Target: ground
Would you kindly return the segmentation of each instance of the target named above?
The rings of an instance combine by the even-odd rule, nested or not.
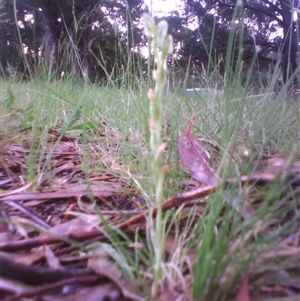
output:
[[[1,129],[0,151],[1,251],[1,300],[97,300],[251,300],[297,300],[300,294],[299,263],[300,246],[299,207],[300,163],[298,153],[298,144],[294,143],[299,122],[295,109],[277,110],[273,101],[274,109],[266,113],[268,100],[263,99],[255,104],[257,111],[252,117],[250,110],[245,113],[237,131],[235,144],[222,142],[218,137],[218,125],[224,122],[223,109],[213,112],[212,106],[204,112],[195,100],[185,99],[187,108],[178,122],[178,114],[184,105],[178,101],[179,108],[170,112],[163,129],[163,139],[169,144],[163,159],[169,168],[166,179],[161,229],[164,239],[164,257],[158,297],[150,297],[153,280],[153,266],[157,249],[155,226],[157,207],[152,203],[147,142],[147,131],[143,122],[146,113],[141,107],[139,116],[128,108],[128,120],[113,114],[108,117],[105,110],[112,101],[96,102],[106,94],[95,88],[97,98],[88,89],[72,109],[72,99],[80,89],[65,95],[62,87],[50,88],[53,93],[42,96],[49,102],[35,108],[41,90],[34,86],[26,85],[18,88],[24,95],[29,94],[26,105],[19,106],[17,100],[8,108],[4,108],[2,119],[7,121]],[[191,111],[196,111],[198,117],[194,131],[196,136],[210,127],[210,134],[196,138],[212,155],[211,166],[225,181],[221,184],[207,186],[192,178],[188,171],[183,171],[176,148],[178,136],[187,126]],[[140,102],[126,103],[128,95],[118,91],[109,91],[111,99],[116,99],[116,112],[130,106],[138,107]],[[254,118],[265,113],[258,122],[270,142],[258,144],[256,133],[261,130],[253,126]],[[224,190],[243,204],[242,212],[224,199]],[[55,94],[59,100],[54,114],[49,103]],[[22,120],[18,125],[16,117],[6,118],[22,114]],[[228,174],[217,171],[220,164]],[[141,118],[137,123],[129,123],[135,118]],[[175,95],[170,102],[175,108]],[[62,123],[65,113],[68,121]],[[289,124],[289,130],[285,129],[284,124]],[[249,100],[244,105],[249,106]]]

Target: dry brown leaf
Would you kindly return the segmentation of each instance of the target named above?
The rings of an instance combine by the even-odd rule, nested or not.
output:
[[[25,218],[15,215],[13,216],[11,216],[10,219],[12,223],[16,229],[17,233],[23,237],[27,238],[29,233],[30,233],[35,230],[37,230],[44,231],[45,229],[35,222],[30,219]]]
[[[128,298],[131,300],[142,301],[146,300],[145,299],[138,295],[132,283],[128,281],[122,276],[122,272],[114,265],[107,260],[103,259],[99,257],[93,257],[88,260],[88,267],[93,270],[96,274],[104,276],[109,279],[118,286],[118,287],[122,292],[124,297]]]
[[[93,220],[94,223],[88,221],[84,221],[84,220],[80,218],[76,218],[66,222],[53,227],[47,231],[47,233],[39,235],[42,237],[49,236],[50,233],[59,236],[63,236],[67,235],[81,231],[89,231],[95,228],[95,223],[99,220],[99,216],[97,220],[97,218],[95,218],[96,220],[97,221]]]
[[[99,185],[95,185],[81,184],[73,185],[68,188],[55,191],[48,191],[25,193],[10,194],[9,196],[4,195],[4,196],[0,195],[0,200],[6,200],[17,201],[21,200],[25,201],[35,199],[33,200],[50,199],[59,198],[76,197],[93,195],[95,197],[109,197],[118,194],[121,190],[119,191],[113,190],[108,186],[101,187],[101,182]]]
[[[17,233],[5,232],[4,233],[0,233],[0,240],[1,244],[0,245],[3,245],[9,243],[13,241],[16,241],[20,239],[21,237],[22,236]]]
[[[26,291],[30,289],[33,289],[33,287],[18,281],[13,280],[8,278],[2,277],[0,274],[0,278],[1,290],[3,291],[12,292],[10,293],[20,294],[24,291]]]
[[[89,202],[84,201],[82,197],[78,197],[77,200],[77,204],[79,208],[82,212],[90,214],[91,213],[95,212],[95,209],[96,203],[94,202],[87,201]]]
[[[21,263],[26,265],[30,265],[35,262],[36,262],[44,257],[45,253],[45,249],[43,248],[36,248],[35,250],[30,252],[31,253],[25,252],[27,253],[14,253],[0,252],[0,256],[3,257],[7,258],[17,263]]]
[[[298,183],[300,183],[300,160],[298,160],[294,162],[292,162],[291,158],[281,157],[272,157],[272,158],[265,159],[263,163],[264,167],[263,172],[268,174],[269,173],[276,175],[280,175],[282,180],[286,178],[288,178],[288,180],[292,180]]]
[[[37,176],[37,184],[40,185],[41,185],[50,180],[54,178],[58,173],[63,171],[72,169],[74,166],[75,165],[71,162],[68,162],[56,168],[55,169],[48,172],[41,173],[41,174]]]
[[[0,195],[0,200],[5,199],[5,197],[12,195],[18,194],[19,193],[23,191],[28,189],[33,183],[34,182],[30,182],[25,185],[14,190],[6,191],[8,192],[2,192],[1,190]],[[11,200],[10,198],[6,198],[7,200]]]
[[[95,286],[83,288],[81,287],[66,294],[46,295],[41,298],[41,300],[46,301],[103,301],[117,301],[122,300],[121,292],[115,284],[110,282],[110,283],[103,284]]]
[[[62,270],[63,268],[60,263],[60,262],[56,256],[54,254],[52,250],[48,245],[44,245],[43,247],[44,251],[44,256],[48,264],[48,265],[51,269],[58,270]]]

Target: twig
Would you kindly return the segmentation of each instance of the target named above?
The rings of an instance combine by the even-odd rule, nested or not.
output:
[[[79,232],[72,234],[64,236],[57,237],[53,236],[32,238],[21,240],[9,243],[1,244],[0,245],[0,250],[5,251],[15,251],[20,250],[29,249],[40,246],[44,244],[54,244],[64,242],[64,243],[73,244],[77,242],[92,238],[97,236],[102,233],[101,232],[101,231],[94,229],[95,230]]]
[[[100,241],[106,239],[106,235],[99,229],[93,229],[95,230],[79,232],[69,235],[61,237],[47,237],[33,238],[0,245],[0,250],[7,251],[16,251],[22,249],[27,249],[39,246],[43,244],[52,244],[60,242],[71,244],[75,244],[78,242],[83,242],[80,246],[90,243],[96,239]],[[171,197],[163,203],[162,210],[165,211],[171,208],[180,206],[182,204],[198,198],[204,197],[216,190],[221,184],[217,185],[212,185],[198,188],[194,190],[178,194]],[[157,211],[156,205],[152,210],[147,210],[130,218],[125,221],[115,225],[114,228],[125,231],[135,229],[137,224],[145,221],[147,216],[150,214],[155,218]],[[276,175],[272,174],[266,174],[256,173],[250,176],[242,176],[240,180],[241,185],[258,183],[261,184],[265,184],[276,179]],[[233,179],[226,182],[225,187],[234,185],[238,182]],[[68,248],[68,252],[75,250],[79,246],[72,246]],[[59,255],[61,254],[58,250]]]
[[[0,252],[0,275],[3,277],[15,280],[16,281],[20,281],[27,284],[34,285],[59,281],[65,278],[69,278],[81,276],[90,276],[95,274],[90,270],[85,268],[79,269],[54,269],[33,265],[29,265],[21,263],[11,259],[6,253]]]
[[[96,282],[99,278],[98,276],[83,276],[85,277],[80,276],[82,277],[77,277],[66,279],[53,283],[39,286],[39,287],[31,289],[26,290],[22,291],[24,292],[18,293],[14,296],[3,299],[3,301],[15,301],[25,297],[35,296],[35,295],[43,293],[50,290],[62,287],[66,285],[68,285],[76,283],[92,283]]]
[[[28,217],[30,218],[40,226],[44,228],[45,229],[49,230],[51,227],[48,223],[43,220],[34,212],[25,207],[20,204],[19,204],[14,201],[10,201],[8,200],[3,202],[7,203],[6,204],[17,209],[18,210]]]
[[[212,185],[206,187],[197,189],[193,191],[184,193],[185,194],[179,194],[172,197],[167,200],[162,206],[162,210],[165,211],[173,207],[177,207],[184,203],[197,198],[206,196],[207,195],[218,187],[218,185]],[[151,214],[155,217],[158,209],[159,208],[155,207],[151,210],[149,210],[137,215],[132,217],[125,221],[120,223],[115,226],[118,230],[122,230],[126,232],[135,228],[137,224],[145,221],[147,216]],[[84,245],[91,243],[97,239],[99,242],[107,238],[102,232],[100,236],[98,231],[98,235],[92,238],[90,234],[90,240],[84,242]],[[58,256],[68,253],[72,252],[72,251],[76,250],[76,246],[71,246],[69,247],[55,252],[55,255]]]

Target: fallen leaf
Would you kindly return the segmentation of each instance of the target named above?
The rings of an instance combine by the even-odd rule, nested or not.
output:
[[[66,222],[53,227],[50,229],[45,233],[40,235],[40,237],[42,237],[49,236],[49,234],[60,236],[67,235],[78,232],[79,231],[89,231],[95,228],[99,223],[99,217],[97,216],[92,216],[88,219],[84,220],[80,218],[76,218]]]
[[[10,279],[0,276],[0,278],[1,290],[17,294],[21,294],[22,292],[33,288],[33,287],[28,285],[21,282]]]
[[[117,286],[113,283],[107,283],[103,284],[84,288],[80,287],[76,290],[72,290],[70,293],[45,295],[42,298],[43,301],[83,301],[81,300],[88,301],[108,301],[106,300],[115,301],[122,300],[121,293]]]
[[[56,168],[55,169],[48,172],[44,172],[38,175],[37,178],[37,184],[40,185],[41,185],[48,181],[52,179],[59,173],[66,170],[72,169],[74,166],[75,165],[71,162],[66,162],[68,163],[64,164],[63,165]]]
[[[209,165],[207,161],[209,160],[209,154],[206,150],[201,144],[199,140],[192,136],[191,132],[191,128],[195,120],[195,115],[193,115],[190,120],[185,133],[180,136],[177,143],[179,153],[183,167],[191,171],[192,176],[196,179],[207,185],[212,185],[217,184],[221,182],[221,180],[214,171]]]
[[[5,200],[16,201],[21,200],[25,201],[34,199],[35,200],[47,199],[62,198],[72,197],[89,196],[90,194],[96,197],[107,197],[115,195],[119,192],[115,190],[113,192],[110,187],[101,187],[100,183],[97,185],[79,184],[68,187],[70,188],[63,189],[56,191],[45,191],[41,192],[23,193],[9,194],[0,195],[0,200]]]
[[[45,252],[44,248],[36,248],[35,251],[24,253],[14,253],[0,252],[0,256],[3,257],[7,258],[16,263],[21,263],[26,265],[30,265],[35,262],[36,262],[44,257],[45,253]]]
[[[63,268],[60,263],[60,262],[56,256],[54,254],[52,250],[49,246],[50,245],[44,245],[43,248],[45,253],[44,256],[48,264],[48,265],[51,269],[58,270],[62,270]]]
[[[128,281],[122,276],[122,272],[112,263],[105,259],[98,257],[93,257],[88,260],[88,267],[93,270],[96,274],[103,276],[104,276],[109,279],[115,284],[116,284],[126,298],[128,298],[131,300],[142,301],[146,300],[145,299],[138,295],[132,283]]]

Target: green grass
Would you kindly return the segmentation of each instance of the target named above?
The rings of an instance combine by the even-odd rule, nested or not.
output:
[[[163,257],[161,288],[173,287],[194,294],[193,300],[233,300],[238,286],[246,270],[250,271],[251,291],[264,300],[260,289],[263,285],[273,287],[286,281],[299,282],[299,254],[291,251],[300,248],[286,241],[299,231],[299,193],[278,180],[263,186],[248,185],[234,188],[240,200],[249,202],[261,196],[260,207],[249,220],[243,220],[231,207],[224,204],[221,193],[222,187],[205,199],[206,206],[202,211],[196,206],[185,209],[180,207],[164,213],[161,229],[165,238],[173,237],[173,242]],[[38,81],[24,82],[0,81],[1,123],[0,131],[4,145],[13,142],[20,144],[26,141],[29,145],[29,152],[26,156],[26,181],[34,181],[38,174],[51,170],[51,156],[56,146],[55,142],[49,150],[47,142],[51,129],[58,129],[61,138],[65,136],[73,138],[82,145],[82,166],[88,172],[105,172],[126,180],[146,201],[150,208],[152,197],[150,170],[147,91],[138,91],[125,87],[74,84],[66,81],[47,83]],[[184,131],[191,114],[198,114],[193,133],[214,141],[220,151],[213,153],[213,168],[226,177],[237,177],[250,174],[261,167],[260,160],[265,153],[289,157],[293,148],[299,141],[299,103],[282,98],[282,94],[270,93],[268,88],[256,93],[239,87],[221,95],[207,95],[188,98],[180,88],[165,96],[163,114],[163,139],[169,144],[163,159],[169,166],[164,194],[165,199],[181,191],[183,180],[188,177],[181,169],[176,146],[179,133]],[[155,226],[153,220],[149,216],[145,232],[118,235],[108,222],[110,245],[96,244],[99,248],[109,249],[114,261],[128,279],[139,279],[141,295],[151,297],[148,284],[152,277],[155,254],[153,247],[155,239]],[[282,222],[287,214],[293,210],[294,214],[290,220]],[[245,149],[250,155],[242,157]],[[129,243],[137,246],[129,249]],[[41,160],[44,155],[48,160]]]

